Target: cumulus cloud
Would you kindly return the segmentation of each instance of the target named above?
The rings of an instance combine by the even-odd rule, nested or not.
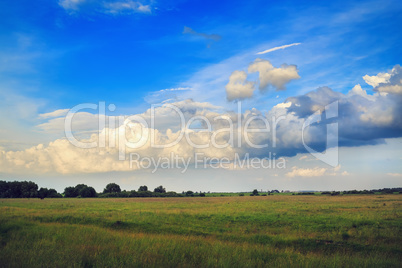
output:
[[[277,90],[284,90],[286,84],[295,79],[299,79],[300,77],[298,73],[297,67],[294,65],[290,65],[284,64],[280,67],[276,68],[267,60],[257,58],[248,68],[249,73],[259,72],[259,89],[262,90],[266,89],[269,86],[271,86]]]
[[[387,73],[380,73],[374,76],[371,76],[367,75],[363,76],[363,78],[367,84],[371,85],[372,87],[376,87],[380,84],[389,82],[389,80],[391,76],[391,74]]]
[[[402,69],[400,65],[397,65],[393,67],[393,69],[388,73],[380,73],[375,76],[369,76],[367,75],[362,78],[370,85],[374,87],[373,91],[376,91],[380,93],[386,93],[397,94],[402,95]]]
[[[256,53],[257,54],[264,54],[278,50],[284,49],[290,47],[299,45],[302,43],[294,43],[290,44],[276,47],[260,52]]]
[[[144,13],[151,13],[151,6],[144,4],[139,1],[126,0],[120,1],[107,0],[103,1],[85,0],[60,0],[59,5],[71,14],[79,12],[84,12],[89,13],[98,12],[108,14],[117,15],[121,14]]]
[[[189,34],[205,38],[206,39],[214,40],[215,41],[219,41],[221,38],[221,36],[216,34],[209,34],[197,32],[191,28],[186,26],[185,25],[182,33],[185,34]]]
[[[356,84],[348,93],[347,96],[352,97],[350,96],[357,95],[363,97],[369,100],[375,100],[375,96],[369,95],[367,93],[364,89],[363,90],[360,84]]]
[[[228,101],[247,99],[245,98],[251,98],[255,89],[255,83],[253,82],[247,81],[247,76],[246,72],[242,71],[235,71],[230,75],[229,79],[229,83],[225,86],[227,98]]]
[[[288,112],[293,114],[300,119],[307,117],[316,111],[324,112],[325,106],[338,100],[339,112],[337,119],[339,126],[339,141],[341,145],[348,146],[353,146],[382,143],[384,138],[400,137],[402,132],[402,96],[394,96],[379,94],[370,95],[369,99],[358,94],[348,93],[347,95],[334,91],[327,87],[323,87],[301,96],[293,97],[286,99],[293,104],[288,108]],[[311,136],[311,142],[318,141],[317,137],[323,136],[326,130],[326,126],[327,122],[323,121],[309,128],[316,131],[316,136]],[[318,131],[323,134],[317,136]],[[309,134],[305,138],[309,139]]]
[[[259,88],[262,92],[269,87],[273,87],[277,90],[284,90],[286,84],[295,79],[299,79],[300,77],[296,66],[284,64],[278,68],[274,67],[269,61],[258,58],[248,66],[248,73],[258,72]],[[252,97],[255,89],[255,83],[247,80],[247,73],[244,71],[234,71],[229,78],[229,82],[226,86],[227,101],[240,100]]]

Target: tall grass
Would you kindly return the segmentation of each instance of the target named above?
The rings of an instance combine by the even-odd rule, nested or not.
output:
[[[222,267],[308,266],[349,267],[401,267],[402,263],[402,218],[402,195],[364,196],[276,196],[246,197],[175,198],[163,199],[48,199],[42,200],[0,199],[0,267],[35,267],[52,266],[91,267],[95,266],[108,267],[138,266],[191,267],[217,266]]]

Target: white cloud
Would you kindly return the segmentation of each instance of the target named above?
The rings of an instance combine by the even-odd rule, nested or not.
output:
[[[314,177],[323,176],[327,170],[326,168],[322,168],[316,167],[311,169],[307,168],[301,168],[293,167],[291,172],[286,173],[286,176],[291,178],[296,177]]]
[[[253,63],[249,65],[248,70],[249,73],[259,72],[259,89],[263,90],[270,86],[274,87],[277,90],[281,90],[285,89],[285,85],[292,80],[301,78],[299,77],[297,67],[294,65],[288,65],[284,64],[278,68],[274,67],[268,60],[259,59],[258,57]]]
[[[380,73],[374,76],[371,76],[367,75],[363,76],[363,78],[365,82],[373,87],[377,87],[378,85],[382,83],[386,83],[390,81],[389,80],[391,76],[389,73]]]
[[[86,12],[90,13],[97,12],[108,14],[117,15],[123,14],[142,13],[151,13],[151,6],[142,4],[140,1],[125,0],[121,1],[105,0],[106,1],[83,0],[60,0],[59,5],[71,14],[79,12]]]
[[[154,104],[167,102],[167,101],[171,102],[178,101],[182,99],[182,95],[184,92],[188,92],[192,90],[192,88],[190,87],[178,87],[176,88],[169,88],[156,91],[148,93],[144,98],[144,100],[150,104]]]
[[[269,61],[257,58],[254,62],[249,65],[248,69],[248,73],[259,72],[259,89],[264,91],[267,87],[271,86],[278,90],[284,90],[287,83],[294,79],[299,79],[298,71],[295,65],[290,65],[284,64],[278,68],[274,67]],[[229,78],[229,82],[226,86],[226,92],[227,100],[231,101],[236,100],[240,100],[252,97],[255,89],[255,83],[247,80],[247,73],[244,71],[233,71]]]
[[[74,114],[72,122],[72,127],[73,131],[84,132],[82,131],[91,132],[98,132],[98,126],[99,116],[98,114],[94,114],[87,112],[78,112]],[[52,116],[50,120],[44,123],[37,125],[37,128],[43,131],[53,133],[60,133],[64,134],[65,124],[65,119],[64,114],[60,114],[57,118]],[[56,113],[61,110],[57,110],[53,113]],[[101,115],[102,119],[105,117]]]
[[[88,1],[86,0],[60,0],[59,3],[60,6],[67,10],[78,10],[80,5]]]
[[[375,76],[369,76],[367,75],[362,78],[370,85],[374,87],[373,90],[378,92],[381,93],[402,94],[402,70],[401,66],[397,65],[395,66],[394,66],[390,72],[386,73],[380,73]]]
[[[191,88],[189,87],[176,87],[178,88],[173,88],[163,89],[158,92],[176,91],[180,91],[191,90]]]
[[[57,117],[64,116],[68,113],[69,109],[58,109],[60,110],[56,110],[52,112],[41,114],[39,114],[39,117],[45,119]]]
[[[300,156],[299,160],[303,160],[308,158],[309,157],[305,155],[301,157]]]
[[[116,15],[117,14],[133,12],[144,13],[151,13],[151,9],[149,5],[142,5],[141,3],[134,1],[118,1],[116,2],[108,2],[104,3],[105,13],[108,13]]]
[[[342,171],[344,172],[340,173],[341,166],[339,164],[337,167],[331,168],[316,167],[312,168],[304,168],[292,167],[292,171],[285,174],[286,176],[291,178],[296,177],[318,177],[326,175],[327,176],[334,176],[338,175],[345,176],[350,174],[346,171]]]
[[[284,49],[290,47],[299,45],[302,43],[294,43],[290,44],[276,47],[260,52],[256,53],[257,54],[264,54],[278,50]]]
[[[339,102],[339,142],[352,146],[371,144],[377,144],[380,139],[391,137],[400,137],[402,128],[400,108],[402,99],[398,96],[376,94],[371,102],[359,94],[350,96],[335,92],[328,88],[320,88],[304,95],[290,98],[285,102],[275,105],[267,114],[255,109],[247,110],[240,114],[233,112],[224,112],[222,108],[207,102],[196,102],[192,100],[186,100],[173,103],[183,114],[186,123],[193,116],[204,116],[211,124],[211,128],[207,130],[201,121],[194,124],[194,128],[203,128],[205,131],[195,131],[192,126],[183,129],[176,111],[172,110],[167,103],[155,108],[155,114],[151,115],[151,109],[139,115],[149,124],[143,128],[147,135],[154,134],[156,144],[167,144],[176,139],[182,130],[186,133],[194,144],[210,144],[208,148],[195,148],[185,139],[170,148],[158,149],[152,147],[148,142],[138,149],[126,148],[126,153],[135,152],[144,156],[157,158],[169,156],[172,152],[183,157],[193,157],[195,153],[201,152],[210,157],[226,157],[233,160],[235,152],[241,156],[248,152],[251,157],[266,157],[268,152],[276,153],[277,156],[293,156],[299,153],[306,153],[302,141],[302,127],[306,118],[316,111],[335,101]],[[104,148],[83,149],[72,146],[66,139],[58,139],[48,145],[41,145],[17,152],[2,150],[0,154],[0,170],[7,172],[19,172],[24,170],[29,173],[54,172],[61,173],[122,171],[129,170],[128,162],[118,161],[118,149],[108,145]],[[98,125],[99,115],[83,112],[75,114],[73,122],[73,131],[85,132],[87,141],[95,141],[99,140]],[[281,115],[285,116],[275,126],[276,132],[247,132],[249,141],[256,145],[268,144],[269,148],[257,149],[245,142],[244,124],[247,120],[256,116],[267,120],[270,126],[274,126],[272,120]],[[291,177],[302,176],[321,176],[348,175],[339,168],[329,169],[320,167],[310,168],[302,168],[294,167],[286,176]],[[313,125],[304,131],[304,141],[308,144],[326,144],[326,123]],[[64,130],[64,117],[51,117],[58,114],[64,114],[62,109],[44,115],[48,121],[38,126],[47,132]],[[104,128],[100,134],[114,139],[119,130],[125,131],[127,139],[134,140],[143,129],[142,125],[134,124],[132,129],[112,129]],[[234,129],[241,129],[240,137],[235,130],[233,142],[229,145],[230,136],[228,132],[217,132],[229,126],[230,121]],[[266,128],[265,121],[255,119],[250,126],[256,129]],[[211,145],[211,140],[214,134],[218,144],[229,144],[224,148],[217,148]],[[233,80],[247,82],[245,72],[237,71],[239,76]],[[152,130],[149,123],[151,118],[156,119],[156,126]],[[217,115],[228,120],[213,120]],[[106,122],[114,117],[105,117]],[[241,146],[236,145],[241,138]],[[276,146],[271,146],[275,140]],[[355,88],[355,92],[362,92]]]
[[[375,100],[375,96],[370,95],[369,96],[365,90],[363,90],[360,84],[356,84],[348,93],[347,96],[351,96],[356,95],[363,97],[369,100],[373,101]]]
[[[402,85],[384,85],[386,86],[381,86],[377,88],[377,91],[381,92],[390,93],[398,94],[402,94]]]
[[[251,98],[255,89],[255,83],[253,82],[247,81],[247,76],[246,72],[242,71],[235,71],[230,75],[229,79],[229,83],[225,86],[226,90],[227,100],[231,101],[236,99],[239,100],[249,98]]]
[[[397,177],[402,177],[402,173],[387,173],[388,176]]]

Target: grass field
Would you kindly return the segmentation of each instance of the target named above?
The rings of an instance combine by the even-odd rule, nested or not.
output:
[[[266,196],[184,198],[78,199],[0,199],[0,267],[124,267],[129,266],[140,267],[266,267],[291,266],[314,267],[402,267],[402,195],[311,196],[272,195]]]

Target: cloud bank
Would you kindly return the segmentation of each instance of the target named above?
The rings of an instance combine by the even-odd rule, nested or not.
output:
[[[65,139],[58,139],[46,145],[41,144],[22,151],[10,151],[0,150],[0,168],[3,172],[52,173],[88,173],[132,170],[127,161],[118,161],[119,151],[115,144],[119,144],[119,133],[124,133],[124,138],[131,142],[136,142],[144,138],[146,142],[137,148],[126,146],[124,149],[126,154],[133,152],[143,156],[156,158],[169,157],[173,153],[185,158],[191,158],[198,152],[207,157],[226,158],[233,162],[236,153],[241,157],[248,153],[252,157],[263,158],[274,152],[277,157],[284,156],[290,157],[307,152],[302,141],[302,134],[307,145],[320,152],[325,150],[328,123],[325,119],[325,106],[338,101],[339,113],[335,120],[339,125],[339,146],[352,146],[373,145],[383,143],[386,138],[402,137],[402,93],[398,90],[385,91],[381,89],[400,85],[401,68],[399,64],[389,71],[389,80],[374,85],[374,94],[369,94],[358,85],[345,94],[334,91],[327,87],[322,87],[303,95],[291,97],[264,113],[256,109],[247,110],[242,113],[231,111],[223,111],[222,108],[206,102],[202,103],[191,100],[163,104],[155,109],[153,115],[150,110],[136,116],[143,118],[145,123],[131,122],[126,125],[118,124],[116,128],[106,127],[81,140],[85,142],[98,142],[103,139],[107,141],[104,147],[97,147],[89,149],[78,148]],[[77,118],[74,133],[86,132],[98,124],[99,116],[94,114],[82,112],[76,114]],[[48,121],[38,126],[46,131],[63,130],[65,117],[52,117],[64,114],[64,110],[58,110],[44,116]],[[338,170],[317,168],[303,169],[296,167],[286,175],[290,177],[317,176],[332,174]],[[302,133],[304,122],[317,111],[323,114],[321,121],[311,125]],[[156,148],[151,145],[151,136],[156,144],[161,145],[170,144],[183,134],[189,139],[182,139],[172,146],[164,148]],[[242,86],[246,85],[245,74],[240,72],[230,78]],[[181,120],[176,110],[172,109],[171,104],[180,110],[187,125],[183,127]],[[116,122],[116,118],[106,116],[103,120]],[[256,130],[268,129],[270,131],[244,131],[247,127]],[[150,119],[156,119],[155,127],[151,127]],[[229,131],[231,127],[237,130],[231,135]],[[211,146],[214,140],[218,146]],[[190,121],[197,117],[202,119]],[[193,145],[203,145],[198,147]]]

